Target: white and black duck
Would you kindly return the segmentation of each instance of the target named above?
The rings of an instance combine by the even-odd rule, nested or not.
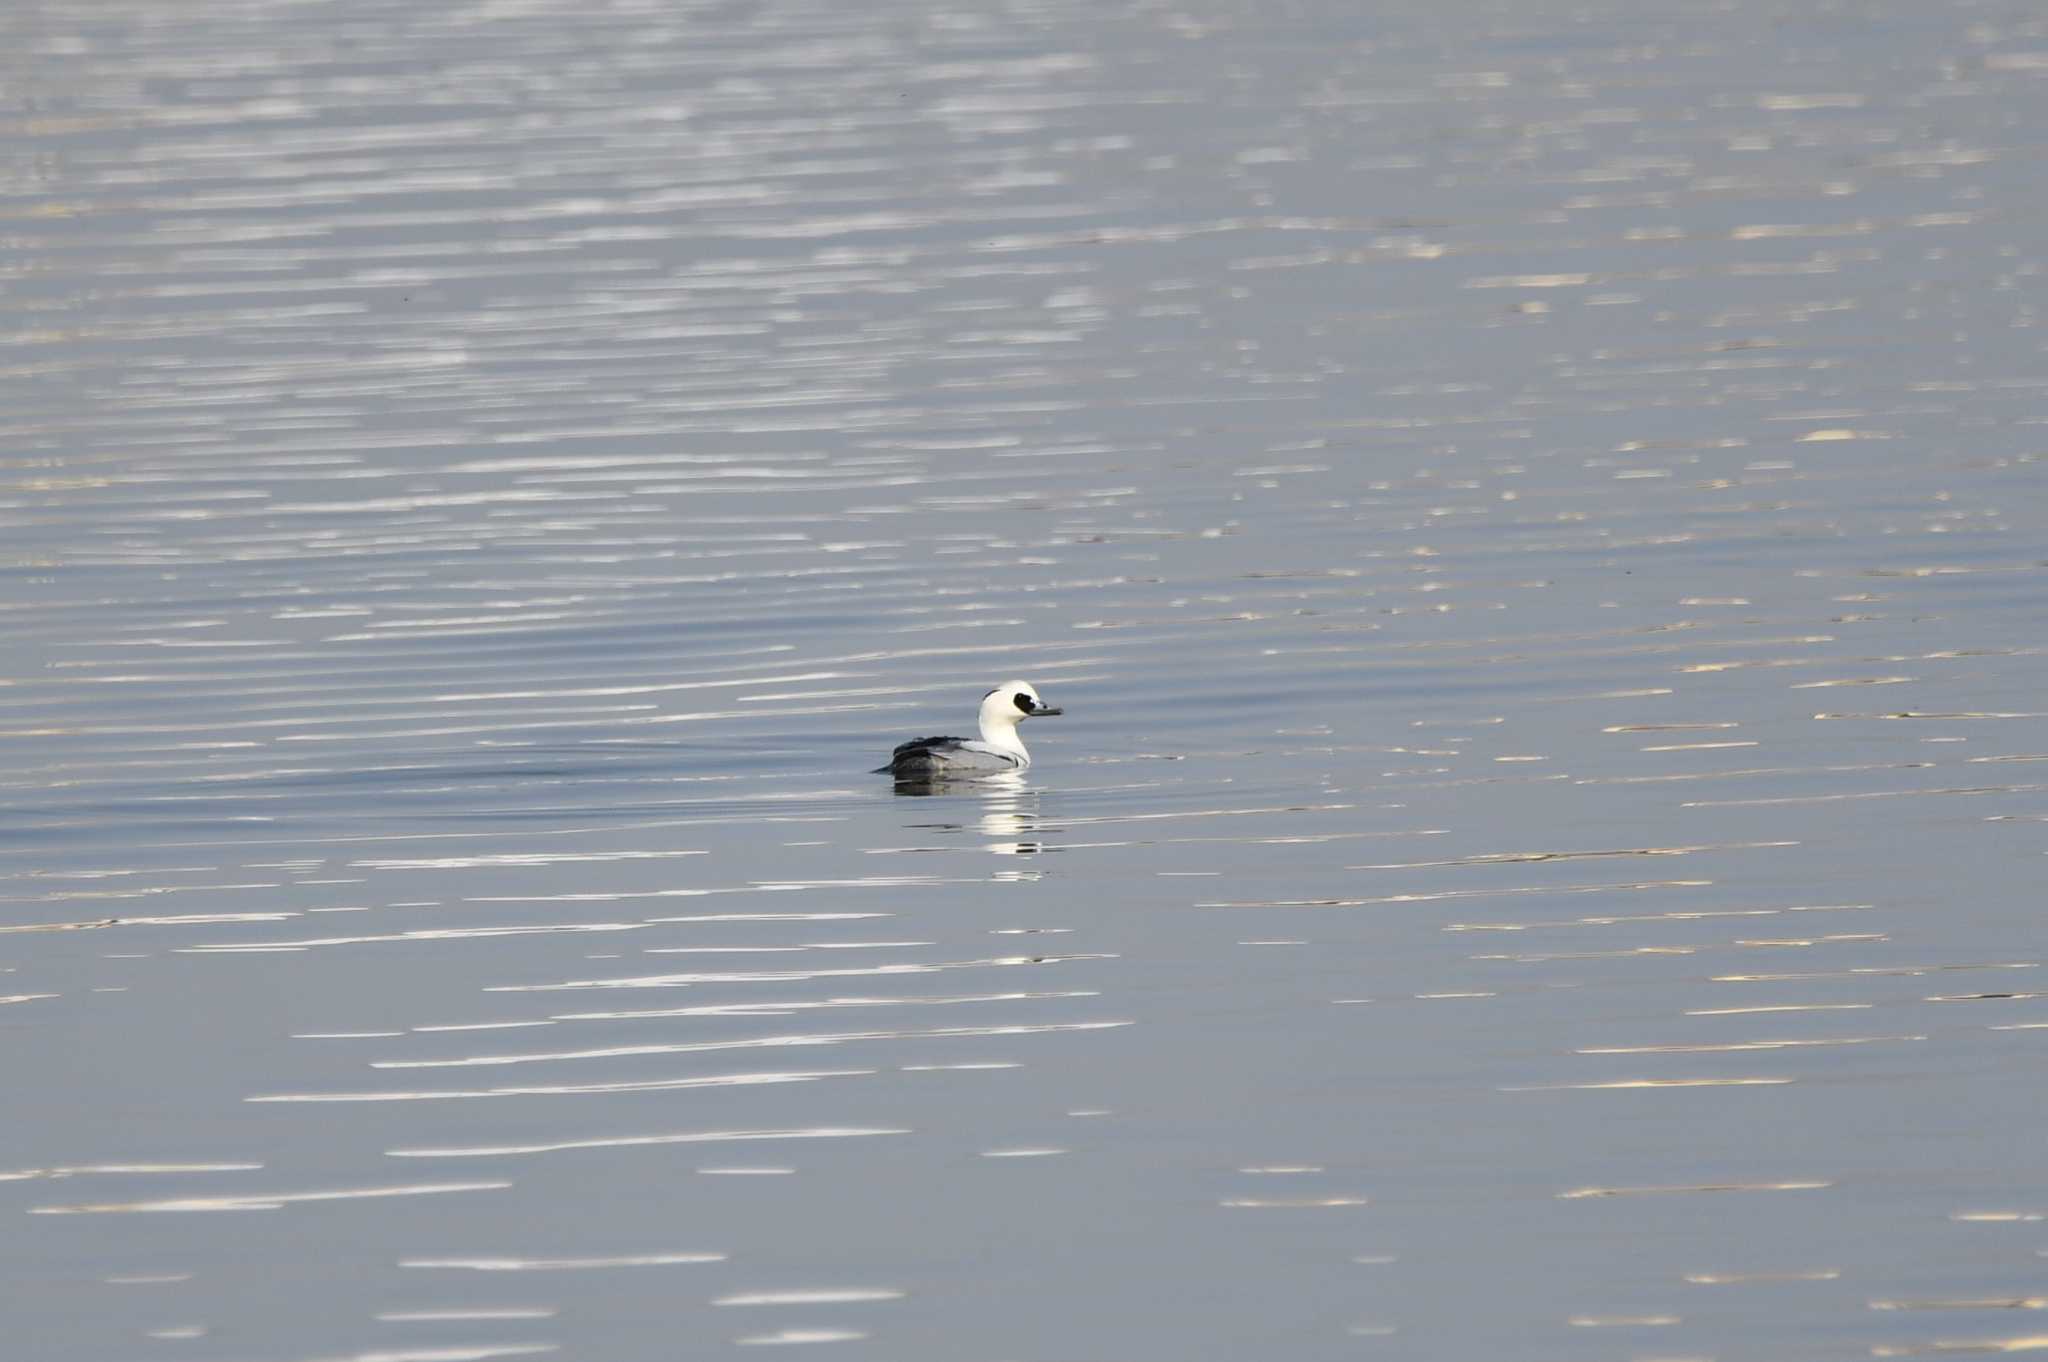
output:
[[[1014,680],[988,691],[979,709],[979,740],[946,735],[920,738],[897,745],[889,764],[876,769],[876,773],[890,774],[900,781],[927,781],[952,778],[971,778],[1027,770],[1032,759],[1017,731],[1023,719],[1061,715],[1061,708],[1046,706],[1030,683]]]

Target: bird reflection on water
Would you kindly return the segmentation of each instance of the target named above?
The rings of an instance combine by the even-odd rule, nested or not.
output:
[[[997,855],[1030,856],[1051,849],[1035,835],[1042,831],[1038,792],[1030,787],[1023,773],[1008,773],[974,779],[922,778],[896,781],[894,791],[897,795],[915,797],[947,796],[979,798],[981,812],[973,821],[947,821],[918,824],[919,828],[950,834],[977,833],[991,839],[984,848]]]

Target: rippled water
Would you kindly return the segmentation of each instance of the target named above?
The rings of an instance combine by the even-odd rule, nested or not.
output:
[[[0,1001],[11,1074],[0,1178],[0,1279],[12,1354],[42,1362],[703,1358],[796,1344],[848,1359],[1825,1358],[2044,1348],[2039,1083],[2048,1023],[2039,909],[2045,781],[2042,219],[2048,24],[1994,5],[869,5],[528,0],[22,4],[0,18],[6,229],[0,516]],[[965,725],[983,688],[1025,675],[1068,715],[1029,727],[1039,763],[1024,780],[908,798],[867,772],[897,739]]]

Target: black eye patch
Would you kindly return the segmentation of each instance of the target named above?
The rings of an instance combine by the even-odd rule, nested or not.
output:
[[[1035,705],[1031,697],[1022,693],[1018,693],[1013,698],[1017,708],[1027,714],[1033,712]]]

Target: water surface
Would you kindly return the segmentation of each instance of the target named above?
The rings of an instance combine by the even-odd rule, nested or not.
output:
[[[773,1345],[851,1359],[1847,1358],[2041,1347],[2038,1077],[2048,1024],[2037,908],[2044,788],[2041,224],[2048,29],[2013,9],[1903,5],[1209,5],[401,4],[36,3],[7,17],[0,518],[0,1002],[13,1078],[0,1175],[0,1302],[37,1362],[736,1358]],[[866,774],[898,739],[965,726],[986,686],[1027,676],[1068,716],[1031,725],[1028,777],[916,798]]]

